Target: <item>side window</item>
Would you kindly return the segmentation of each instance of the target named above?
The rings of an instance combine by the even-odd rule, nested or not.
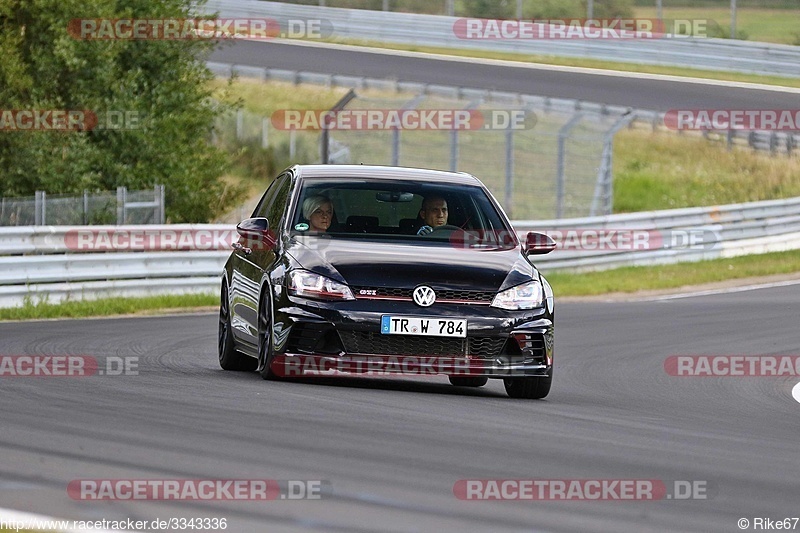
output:
[[[269,220],[270,228],[276,228],[280,226],[288,200],[291,182],[290,177],[287,173],[278,177],[269,187],[253,214],[254,217],[265,217]]]

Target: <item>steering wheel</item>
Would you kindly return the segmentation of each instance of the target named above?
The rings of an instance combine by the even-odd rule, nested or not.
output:
[[[451,225],[441,225],[443,226],[438,226],[434,228],[430,234],[441,231],[464,231],[459,226]]]

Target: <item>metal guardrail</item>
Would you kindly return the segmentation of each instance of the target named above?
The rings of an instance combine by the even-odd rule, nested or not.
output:
[[[689,208],[570,219],[530,221],[514,221],[514,227],[522,239],[529,230],[550,233],[558,230],[566,240],[570,238],[569,230],[579,236],[581,231],[620,230],[629,231],[642,230],[654,232],[650,235],[667,239],[655,249],[625,249],[583,250],[579,249],[561,250],[535,260],[544,273],[550,270],[588,271],[629,266],[654,265],[732,257],[744,255],[800,249],[800,198],[787,199],[699,208]],[[702,237],[695,246],[686,242],[691,234]],[[677,235],[679,243],[672,241]]]
[[[164,226],[0,227],[0,307],[21,306],[27,298],[34,302],[41,298],[53,302],[71,299],[162,294],[216,293],[224,262],[229,254],[228,243],[234,239],[235,231],[231,225],[169,225]],[[570,230],[652,230],[671,235],[689,230],[713,236],[697,246],[674,245],[670,241],[655,249],[629,250],[559,250],[534,260],[543,272],[565,269],[577,271],[606,269],[624,266],[665,264],[795,249],[800,249],[800,198],[711,207],[681,209],[570,219],[513,222],[515,230],[523,238],[528,231],[552,232],[559,231],[566,236]],[[75,250],[74,239],[67,237],[81,231],[193,233],[205,233],[226,236],[199,250],[175,250],[175,242],[170,246],[146,246],[146,240],[119,252],[98,253],[90,249]]]
[[[205,7],[206,12],[218,12],[225,18],[273,18],[284,26],[291,20],[324,20],[332,25],[333,37],[462,49],[480,49],[528,54],[572,57],[655,65],[690,66],[694,68],[760,74],[800,77],[800,47],[795,46],[742,41],[726,39],[681,37],[654,39],[600,39],[594,40],[490,39],[476,40],[459,38],[453,30],[458,17],[334,8],[252,0],[210,0]]]

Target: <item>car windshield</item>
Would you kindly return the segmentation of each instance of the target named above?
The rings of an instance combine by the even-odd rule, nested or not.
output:
[[[517,246],[518,242],[512,230],[508,228],[484,189],[478,186],[455,184],[441,184],[405,181],[353,179],[305,179],[290,227],[292,237],[323,237],[333,239],[356,239],[395,242],[400,241],[432,244],[457,242],[471,248],[507,248]]]

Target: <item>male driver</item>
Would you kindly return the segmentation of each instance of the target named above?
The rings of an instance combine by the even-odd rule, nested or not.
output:
[[[423,221],[423,224],[417,232],[417,235],[426,235],[432,232],[436,227],[446,225],[448,218],[448,209],[446,199],[436,196],[432,196],[424,198],[419,214]]]

